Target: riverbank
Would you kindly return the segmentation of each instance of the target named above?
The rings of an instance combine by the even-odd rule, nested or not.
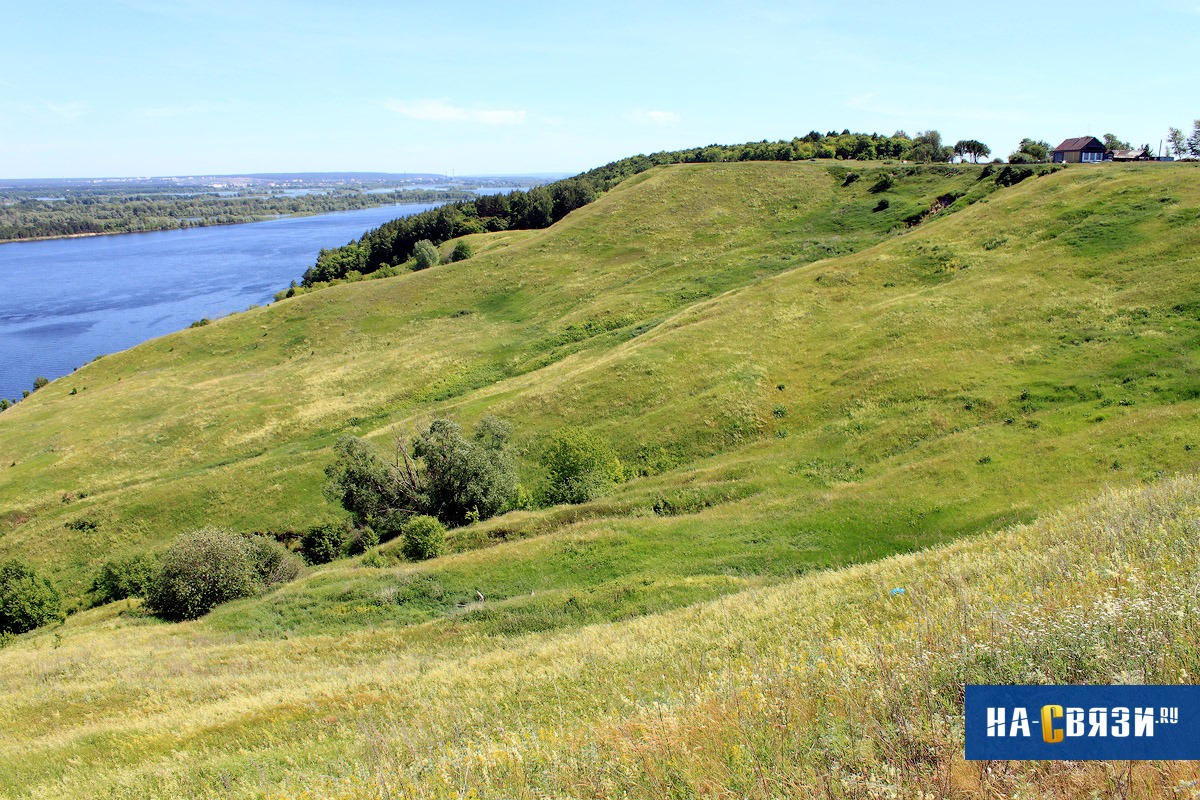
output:
[[[0,269],[7,283],[0,301],[0,340],[4,341],[5,358],[0,359],[0,398],[20,398],[38,376],[56,379],[95,358],[189,326],[201,318],[216,319],[252,306],[270,304],[275,293],[303,275],[322,248],[336,247],[387,221],[436,206],[431,203],[404,203],[326,214],[280,217],[251,224],[227,224],[144,232],[141,236],[76,235],[37,240],[18,240],[0,248]]]

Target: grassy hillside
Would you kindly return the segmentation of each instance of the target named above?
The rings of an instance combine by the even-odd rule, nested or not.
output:
[[[438,414],[469,424],[487,412],[507,416],[516,430],[524,483],[538,483],[538,455],[554,429],[579,424],[609,439],[638,476],[592,504],[512,513],[452,532],[450,556],[408,565],[392,544],[370,558],[336,562],[262,597],[226,605],[195,624],[165,626],[126,602],[73,615],[65,626],[21,637],[0,652],[6,755],[0,785],[52,793],[263,793],[280,784],[325,794],[435,794],[478,784],[511,795],[732,792],[765,796],[793,789],[761,778],[788,774],[805,787],[833,766],[797,757],[828,708],[797,697],[787,658],[803,660],[797,681],[840,680],[856,690],[917,666],[903,660],[956,624],[981,643],[980,603],[1033,615],[1048,581],[1069,583],[1071,608],[1099,599],[1108,585],[1073,571],[1091,555],[1185,578],[1194,574],[1194,480],[1104,503],[1076,515],[870,567],[846,567],[1039,518],[1111,486],[1138,486],[1196,466],[1200,404],[1200,173],[1186,164],[1071,168],[1003,188],[982,168],[756,163],[672,166],[641,174],[547,230],[477,235],[475,258],[394,278],[339,285],[106,356],[0,415],[0,557],[22,554],[77,597],[106,557],[161,548],[179,532],[211,524],[276,533],[341,514],[319,492],[332,441],[345,431],[387,442]],[[894,753],[886,693],[819,743],[848,773],[833,796],[869,794],[867,783],[985,780],[954,761],[952,683],[968,672],[929,677],[927,730]],[[906,617],[880,598],[880,586],[903,581],[954,592]],[[1105,520],[1154,519],[1155,551],[1138,550],[1139,521],[1112,533]],[[1049,578],[1034,550],[1048,540],[1067,566]],[[827,636],[858,656],[831,673]],[[801,737],[770,751],[777,723]],[[1092,525],[1109,538],[1072,540],[1072,528]],[[1192,671],[1193,648],[1170,663]],[[1147,664],[1146,678],[1176,679]]]
[[[204,622],[173,625],[149,621],[124,602],[75,615],[61,629],[36,631],[0,651],[0,794],[36,797],[587,797],[909,797],[1117,796],[1130,798],[1186,796],[1200,776],[1195,762],[1057,762],[967,763],[962,760],[961,684],[965,682],[1191,682],[1200,668],[1200,641],[1191,622],[1200,572],[1200,481],[1192,475],[1146,490],[1115,493],[1035,523],[933,549],[736,593],[713,602],[633,620],[523,636],[475,636],[468,621],[478,610],[404,629],[376,628],[339,636],[299,636],[279,641],[228,635]]]
[[[572,531],[607,542],[615,568],[592,571],[600,582],[654,568],[664,557],[725,591],[740,582],[873,557],[1035,514],[1105,483],[1143,480],[1193,463],[1197,324],[1195,250],[1200,197],[1187,167],[1072,170],[1030,180],[910,230],[901,221],[943,195],[981,193],[980,170],[936,168],[898,175],[891,191],[871,192],[886,167],[861,168],[858,181],[820,165],[764,164],[678,166],[643,174],[549,230],[479,236],[480,255],[467,261],[393,279],[334,287],[107,356],[0,416],[0,554],[19,552],[51,568],[77,592],[104,556],[160,545],[180,531],[214,522],[243,530],[295,530],[337,511],[318,492],[329,444],[343,430],[387,438],[437,413],[467,421],[488,411],[512,418],[525,453],[524,479],[536,483],[536,455],[545,435],[562,424],[586,424],[612,439],[628,462],[648,474],[591,509],[515,515],[461,534],[462,545],[554,530],[586,516]],[[712,506],[719,526],[685,513]],[[497,590],[527,591],[521,580]]]
[[[77,587],[106,551],[159,545],[180,530],[212,522],[244,529],[280,530],[301,527],[328,512],[317,488],[329,444],[342,431],[370,432],[397,420],[435,413],[478,391],[501,391],[512,380],[576,356],[599,356],[697,302],[823,256],[868,246],[888,236],[904,215],[949,191],[974,188],[977,172],[943,170],[909,176],[888,212],[871,213],[878,199],[859,181],[843,190],[844,173],[819,167],[765,164],[674,168],[640,176],[551,230],[481,236],[482,254],[465,263],[302,297],[160,339],[125,353],[111,355],[53,384],[0,418],[0,553],[22,552],[58,570],[61,579]],[[514,421],[531,445],[544,427],[537,418]]]

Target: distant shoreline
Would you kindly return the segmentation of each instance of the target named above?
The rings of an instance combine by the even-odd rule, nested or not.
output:
[[[164,227],[145,230],[89,232],[41,236],[12,239],[0,239],[0,245],[25,242],[48,241],[106,236],[117,236],[193,229],[198,228],[231,226],[251,224],[289,218],[296,218],[362,211],[393,206],[416,205],[438,205],[452,201],[439,200],[428,202],[419,201],[383,203],[355,208],[325,211],[305,211],[288,214],[281,214],[246,220],[227,222],[212,222],[198,223],[184,227]]]
[[[0,245],[13,243],[86,238],[104,236],[115,236],[191,229],[198,228],[250,224],[284,218],[310,216],[317,215],[310,212],[303,212],[295,214],[279,215],[235,222],[215,222],[199,224],[183,227],[165,227],[146,230],[116,231],[90,232],[42,236],[12,239],[0,239]],[[384,206],[369,206],[366,208],[378,208]],[[342,213],[337,211],[325,212],[326,213]]]

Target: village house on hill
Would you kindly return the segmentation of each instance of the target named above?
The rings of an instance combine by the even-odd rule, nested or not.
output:
[[[1054,149],[1052,159],[1054,163],[1098,163],[1104,161],[1107,149],[1104,143],[1092,136],[1067,139]]]
[[[1112,159],[1117,162],[1134,161],[1151,161],[1156,160],[1145,147],[1126,150],[1114,150],[1112,154]]]

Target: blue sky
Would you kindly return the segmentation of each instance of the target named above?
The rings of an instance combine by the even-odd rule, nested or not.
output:
[[[585,5],[566,2],[286,2],[271,0],[112,0],[23,2],[4,0],[0,12],[0,177],[71,177],[328,170],[488,173],[577,172],[633,153],[802,135],[812,129],[890,133],[935,128],[948,140],[978,138],[1003,157],[1026,135],[1047,140],[1111,132],[1135,144],[1160,142],[1170,125],[1187,129],[1199,114],[1200,0],[1154,0],[1131,4],[888,2],[609,2]]]

